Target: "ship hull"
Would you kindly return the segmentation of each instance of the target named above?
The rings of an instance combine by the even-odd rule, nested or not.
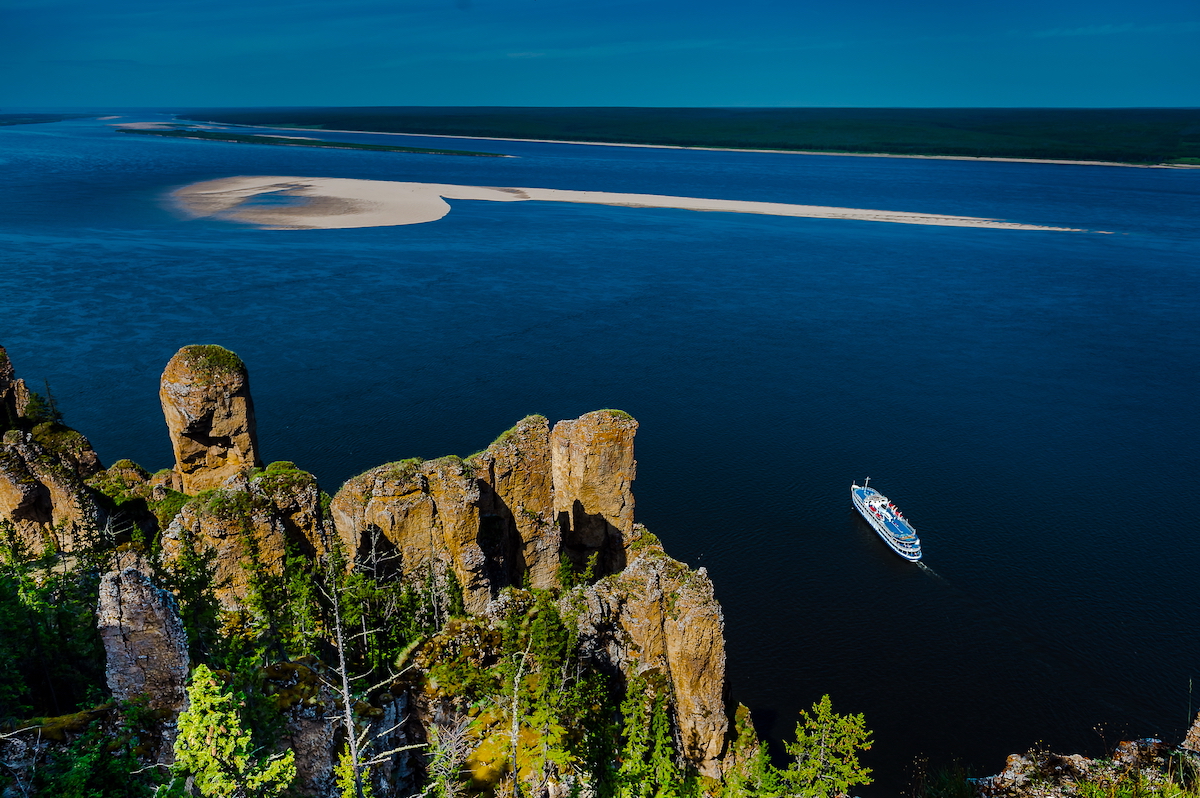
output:
[[[886,497],[871,488],[854,484],[851,488],[852,500],[856,509],[885,543],[898,555],[907,560],[914,562],[919,561],[922,556],[920,541],[914,529]]]

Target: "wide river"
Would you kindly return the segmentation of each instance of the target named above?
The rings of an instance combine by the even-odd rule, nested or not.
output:
[[[219,343],[239,353],[251,369],[262,453],[312,470],[331,494],[347,477],[392,459],[474,453],[527,413],[567,419],[596,408],[619,407],[638,418],[638,516],[679,560],[708,568],[725,611],[731,690],[775,742],[792,733],[798,710],[829,692],[838,711],[864,713],[877,742],[867,759],[879,779],[861,795],[892,795],[905,788],[914,757],[959,758],[988,773],[1039,741],[1056,750],[1100,754],[1124,735],[1179,739],[1191,710],[1190,681],[1200,669],[1200,170],[766,154],[412,138],[390,143],[511,153],[504,159],[285,148],[120,135],[104,120],[0,128],[0,342],[35,390],[47,380],[70,422],[90,437],[106,464],[126,456],[153,470],[172,462],[156,391],[162,366],[182,344]],[[451,201],[452,213],[430,224],[341,230],[268,230],[179,214],[165,195],[192,182],[245,175],[290,175],[672,195],[975,216],[1103,233],[981,229],[542,202]],[[853,514],[848,487],[868,476],[912,518],[924,541],[926,568],[901,561]]]

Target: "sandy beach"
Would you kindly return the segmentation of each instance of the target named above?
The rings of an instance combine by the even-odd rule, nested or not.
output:
[[[635,208],[666,208],[696,211],[742,213],[805,218],[842,219],[922,225],[1072,232],[1083,232],[1079,229],[1015,223],[996,219],[880,210],[687,197],[532,188],[512,188],[352,179],[285,176],[242,176],[196,183],[176,189],[171,196],[184,213],[193,218],[215,218],[279,230],[336,229],[417,224],[439,220],[452,210],[447,200],[468,200],[502,202],[542,201],[608,205]]]

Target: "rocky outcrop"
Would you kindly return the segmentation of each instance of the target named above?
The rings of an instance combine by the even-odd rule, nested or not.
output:
[[[61,464],[72,470],[79,478],[85,480],[103,470],[101,461],[86,437],[79,432],[60,423],[50,421],[41,423],[33,427],[31,434],[34,440],[45,449],[53,453]]]
[[[19,418],[23,416],[25,407],[28,401],[28,392],[22,381],[16,378],[14,368],[6,350],[0,345],[0,432],[15,427]]]
[[[0,431],[3,435],[0,445],[0,520],[11,523],[30,554],[41,554],[46,547],[59,551],[71,551],[77,548],[82,533],[98,531],[102,520],[101,513],[83,480],[100,470],[102,466],[92,446],[82,434],[57,422],[25,417],[30,395],[22,380],[17,379],[6,351],[0,346]]]
[[[1013,754],[1008,757],[1003,771],[995,775],[974,780],[975,792],[981,798],[1068,798],[1079,795],[1115,795],[1160,794],[1149,785],[1161,786],[1167,783],[1166,775],[1171,748],[1155,737],[1119,742],[1109,759],[1091,759],[1078,754],[1065,755],[1031,749],[1027,754]]]
[[[586,414],[575,420],[556,423],[550,441],[552,462],[553,506],[560,529],[562,549],[577,566],[581,566],[593,555],[597,556],[597,573],[606,574],[619,572],[628,560],[627,548],[634,521],[634,502],[631,488],[636,472],[632,443],[639,423],[626,413],[612,410],[601,410]]]
[[[170,593],[154,586],[144,574],[131,567],[121,571],[110,572],[100,582],[97,621],[107,658],[107,679],[114,698],[119,702],[145,696],[150,708],[178,714],[187,698],[185,688],[188,672],[187,640],[174,597]]]
[[[495,575],[506,571],[502,558],[510,542],[501,540],[486,552],[480,542],[480,486],[470,468],[459,458],[447,457],[427,462],[408,460],[379,467],[349,480],[332,500],[331,511],[344,551],[360,563],[384,563],[389,570],[398,570],[406,578],[425,579],[432,568],[435,575],[452,572],[460,583],[467,612],[480,613],[494,593]]]
[[[479,482],[480,490],[481,538],[484,548],[498,549],[512,546],[505,553],[512,564],[504,583],[517,582],[517,574],[524,574],[533,588],[555,587],[560,556],[560,535],[554,520],[553,492],[549,423],[544,416],[529,416],[502,435],[484,451],[472,457],[468,462]]]
[[[235,354],[219,346],[198,345],[182,347],[168,363],[161,377],[160,397],[176,460],[175,470],[178,480],[174,488],[190,495],[223,486],[229,479],[259,464],[254,413],[246,367]]]
[[[256,567],[271,575],[280,575],[290,546],[294,551],[312,556],[325,553],[328,536],[320,491],[313,476],[286,462],[279,462],[253,473],[244,485],[208,491],[188,501],[164,530],[161,539],[163,565],[176,570],[188,549],[198,554],[212,553],[215,593],[224,608],[233,610],[243,606],[250,591],[250,581]]]
[[[621,573],[608,577],[574,595],[580,598],[578,621],[584,651],[592,658],[619,668],[626,677],[655,670],[666,677],[672,688],[682,754],[705,776],[720,778],[730,724],[726,709],[725,651],[723,614],[705,568],[694,571],[666,555],[656,538],[639,525],[632,530],[628,546],[633,559]]]
[[[48,546],[57,551],[70,552],[79,547],[82,537],[98,531],[102,523],[101,514],[91,494],[72,465],[65,464],[54,452],[39,444],[32,433],[14,429],[5,433],[0,448],[0,518],[12,524],[30,554],[39,554]]]
[[[1190,727],[1180,747],[1188,751],[1195,753],[1200,754],[1200,712],[1197,716]]]

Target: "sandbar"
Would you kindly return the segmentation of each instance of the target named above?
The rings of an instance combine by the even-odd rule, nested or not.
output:
[[[187,216],[238,222],[273,230],[339,229],[417,224],[437,221],[452,210],[446,199],[503,202],[541,201],[713,212],[741,213],[804,218],[839,219],[923,225],[1045,231],[1084,232],[1078,229],[1018,223],[987,218],[895,211],[673,196],[536,188],[514,188],[355,179],[284,176],[240,176],[190,184],[172,191],[172,198]]]

